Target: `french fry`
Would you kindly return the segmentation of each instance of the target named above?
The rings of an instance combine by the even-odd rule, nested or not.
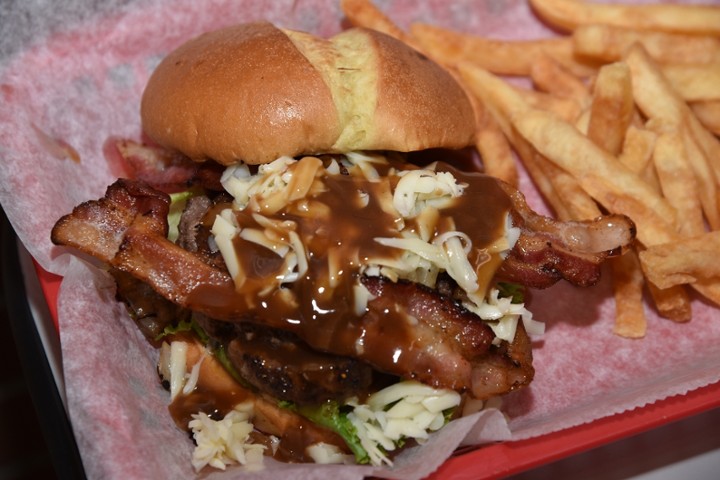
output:
[[[695,237],[685,237],[680,241],[669,244],[657,245],[651,249],[639,252],[642,267],[659,310],[662,306],[665,317],[678,321],[687,321],[691,314],[683,311],[692,307],[682,305],[690,302],[683,299],[683,295],[680,291],[683,285],[688,285],[716,305],[720,305],[720,278],[717,273],[718,264],[715,260],[719,252],[716,238],[720,232],[707,232]],[[656,282],[664,287],[658,286]]]
[[[367,28],[382,32],[395,38],[418,50],[420,50],[414,39],[399,27],[369,0],[341,0],[341,9],[350,22],[355,26]]]
[[[469,63],[460,63],[458,67],[460,75],[470,92],[483,101],[486,108],[493,116],[499,127],[508,139],[521,159],[534,183],[545,199],[555,212],[558,217],[569,219],[571,215],[566,205],[558,195],[553,186],[550,176],[541,165],[542,159],[536,151],[521,137],[516,134],[508,120],[506,108],[508,104],[515,102],[516,108],[522,108],[525,104],[518,92],[506,91],[507,97],[504,102],[497,102],[494,93],[486,88],[481,79],[485,79],[491,83],[496,78],[483,69]]]
[[[686,105],[674,90],[658,66],[649,56],[643,47],[639,44],[634,44],[628,50],[624,59],[631,71],[633,86],[633,95],[636,103],[646,116],[651,119],[656,118],[671,123],[681,123],[685,114]]]
[[[663,73],[677,93],[687,102],[720,100],[720,61],[714,63],[685,65],[681,64],[666,64],[661,67]]]
[[[582,25],[597,24],[604,24],[623,27],[666,32],[711,35],[720,35],[720,8],[716,6],[661,4],[644,4],[640,5],[591,3],[580,0],[529,0],[532,6],[540,17],[556,27],[571,31]]]
[[[638,238],[642,243],[649,245],[671,241],[678,236],[674,231],[675,212],[672,207],[638,176],[629,170],[614,157],[596,145],[572,126],[544,112],[537,110],[529,110],[522,112],[513,112],[512,122],[520,134],[525,138],[543,155],[565,170],[572,174],[586,192],[612,212],[624,213],[631,217],[636,224]]]
[[[514,146],[535,183],[558,217],[565,220],[573,219],[577,220],[597,218],[601,213],[595,202],[578,184],[570,175],[547,160],[522,138],[515,133],[509,122],[510,110],[529,108],[522,98],[519,90],[515,91],[501,80],[484,70],[469,64],[460,64],[460,72],[466,83],[473,92],[484,100],[496,117]]]
[[[716,278],[712,279],[706,280],[700,280],[690,285],[691,287],[702,295],[709,300],[720,306],[720,281]]]
[[[631,125],[625,131],[625,136],[621,152],[618,156],[618,160],[635,173],[648,180],[644,173],[648,168],[648,164],[652,156],[657,136],[653,131]]]
[[[654,132],[645,128],[640,128],[632,125],[626,130],[625,140],[622,151],[618,157],[618,160],[639,176],[660,195],[661,188],[655,167],[651,160],[657,136]]]
[[[490,117],[484,119],[484,121],[492,121],[502,133],[504,137],[514,146],[518,154],[523,160],[528,159],[529,163],[527,166],[528,172],[536,183],[539,189],[551,204],[560,203],[559,200],[555,200],[556,196],[547,178],[531,158],[533,153],[529,145],[517,142],[517,138],[514,134],[511,126],[506,119],[501,113],[496,111],[496,106],[494,102],[489,102],[487,97],[483,95],[482,91],[478,89],[474,77],[483,71],[472,64],[462,63],[458,65],[459,75],[469,92],[483,104]]]
[[[589,111],[586,136],[598,146],[615,156],[623,152],[625,160],[620,157],[620,161],[636,174],[644,171],[644,162],[649,155],[640,150],[638,140],[643,137],[632,132],[640,131],[631,125],[635,113],[630,72],[626,64],[619,62],[602,66],[594,83],[592,102]],[[616,315],[613,331],[617,335],[627,338],[641,338],[645,336],[647,323],[643,301],[644,277],[635,251],[631,250],[621,257],[611,259],[610,264],[612,273]]]
[[[582,111],[580,104],[575,100],[571,98],[563,98],[543,92],[517,87],[518,92],[528,104],[535,108],[552,112],[561,118],[570,123],[577,121]]]
[[[552,177],[541,164],[543,161],[542,157],[526,142],[521,138],[517,138],[513,144],[532,180],[546,201],[554,211],[557,218],[568,220],[573,218],[573,214],[569,211],[569,206],[558,193],[554,187]]]
[[[412,24],[408,35],[368,0],[342,0],[343,9],[352,23],[387,33],[411,45],[444,66],[461,82],[475,104],[478,127],[476,145],[487,173],[513,183],[518,180],[513,149],[541,194],[562,221],[596,218],[604,210],[627,215],[636,223],[638,243],[632,251],[611,261],[616,309],[615,334],[629,338],[642,338],[648,329],[642,293],[646,283],[659,316],[684,323],[693,316],[688,286],[720,306],[720,262],[712,264],[720,253],[720,234],[706,229],[720,230],[720,141],[716,136],[720,131],[720,6],[598,4],[577,0],[530,0],[537,13],[554,26],[573,31],[571,36],[536,40],[508,41],[452,31],[422,23]],[[496,75],[523,76],[533,81],[534,90],[514,86]]]
[[[678,212],[677,221],[678,232],[688,236],[698,235],[705,231],[705,225],[703,220],[701,203],[697,193],[698,189],[697,181],[690,167],[683,136],[678,130],[674,130],[660,133],[655,144],[653,159],[664,196]]]
[[[541,52],[536,58],[531,67],[530,72],[530,76],[536,88],[540,90],[561,98],[570,98],[575,100],[583,107],[589,104],[589,100],[590,96],[588,88],[581,79],[573,75],[562,67],[558,62],[546,54]]]
[[[692,284],[698,281],[720,278],[720,264],[717,260],[718,252],[720,252],[720,232],[707,232],[697,236],[684,238],[671,243],[661,244],[650,247],[640,253],[640,258],[644,272],[649,280],[659,288],[667,288],[682,284]]]
[[[486,174],[497,177],[513,185],[517,186],[518,182],[518,174],[511,148],[509,142],[490,112],[479,104],[475,115],[478,119],[478,129],[476,137],[475,146],[482,159],[484,168]],[[482,107],[482,111],[478,110]]]
[[[513,132],[513,145],[520,156],[531,177],[536,184],[540,184],[539,189],[548,203],[553,209],[557,217],[562,220],[583,220],[597,218],[601,213],[597,203],[584,191],[573,177],[537,152],[524,138]]]
[[[508,121],[512,112],[530,110],[530,105],[525,101],[520,93],[506,82],[483,68],[469,62],[463,62],[458,65],[458,70],[462,79],[473,94],[480,98],[483,102],[493,113],[503,131],[508,137],[512,138],[512,127]]]
[[[654,304],[660,316],[676,322],[686,322],[692,319],[692,306],[688,292],[684,285],[679,285],[665,289],[660,289],[650,282],[646,282]]]
[[[582,112],[576,119],[574,123],[575,127],[582,133],[587,136],[589,128],[591,111],[590,108],[585,108]]]
[[[675,124],[686,123],[688,127],[688,132],[704,153],[705,160],[714,174],[698,173],[698,179],[703,185],[703,179],[710,181],[720,179],[720,140],[707,130],[698,119],[684,100],[678,95],[664,76],[656,63],[651,60],[642,46],[635,44],[628,50],[625,60],[630,67],[633,78],[633,93],[636,103],[647,117],[666,124]]]
[[[706,219],[712,229],[720,229],[720,199],[717,182],[712,170],[709,167],[709,160],[692,133],[688,127],[683,126],[681,132],[688,161],[697,181],[699,198]]]
[[[690,108],[703,126],[709,131],[716,135],[720,136],[720,100],[716,100],[714,101],[703,101],[690,103]]]
[[[720,139],[707,130],[695,116],[689,110],[687,121],[688,130],[694,141],[701,149],[704,154],[706,161],[714,174],[715,181],[720,183]]]
[[[560,207],[553,205],[558,217],[562,220],[589,220],[599,217],[602,213],[597,204],[582,188],[576,180],[569,174],[541,155],[536,153],[535,160],[539,167],[548,178],[553,188],[559,198]]]
[[[612,270],[614,282],[614,296],[616,304],[616,314],[613,332],[618,335],[628,338],[641,338],[645,336],[647,327],[647,321],[643,304],[643,293],[644,279],[638,258],[634,251],[630,251],[623,255],[612,259],[610,263]]]
[[[519,134],[531,144],[542,155],[572,175],[586,192],[612,212],[626,213],[634,220],[638,228],[638,238],[647,245],[672,241],[677,235],[674,230],[675,210],[649,186],[614,157],[596,145],[571,125],[550,113],[531,108],[508,83],[484,70],[463,65],[460,69],[461,74],[485,103],[493,105],[493,110],[508,119]]]
[[[654,60],[660,63],[685,63],[696,64],[720,62],[720,38],[709,36],[686,34],[677,34],[653,31],[644,31],[633,28],[626,28],[603,24],[580,25],[572,34],[574,51],[578,56],[594,58],[604,62],[612,62],[622,59],[627,49],[634,43],[640,43]]]
[[[628,66],[621,62],[603,66],[600,70],[594,85],[587,135],[593,142],[613,155],[617,155],[621,152],[625,138],[625,134],[632,121],[634,113],[634,103],[632,95],[632,82]]]
[[[720,228],[720,212],[718,208],[717,178],[720,173],[720,158],[716,159],[715,164],[711,163],[712,156],[706,153],[706,148],[712,152],[714,148],[720,151],[720,144],[714,136],[705,130],[686,104],[673,89],[658,67],[649,57],[642,46],[635,44],[628,52],[626,59],[633,77],[633,92],[636,103],[650,120],[649,124],[661,125],[661,128],[677,128],[687,122],[688,128],[683,129],[688,157],[697,180],[704,212],[712,228]]]
[[[592,63],[583,63],[574,57],[572,41],[569,37],[523,41],[510,41],[486,38],[469,34],[461,33],[422,23],[411,24],[410,32],[424,50],[434,57],[442,58],[450,64],[469,62],[497,74],[527,76],[536,57],[542,53],[549,56],[575,75],[585,77],[593,74],[596,70]]]

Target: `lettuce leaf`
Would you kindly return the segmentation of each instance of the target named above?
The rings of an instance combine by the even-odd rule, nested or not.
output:
[[[216,342],[212,342],[209,336],[199,324],[191,316],[191,320],[184,320],[179,322],[175,325],[170,325],[165,328],[163,332],[156,337],[156,340],[160,340],[166,337],[182,333],[191,333],[195,335],[201,343],[207,347],[222,366],[239,384],[246,388],[250,388],[249,384],[239,373],[232,364],[228,356],[225,346]]]
[[[370,458],[367,452],[361,444],[355,428],[347,417],[347,411],[340,406],[338,402],[334,401],[329,401],[318,405],[305,405],[299,406],[285,402],[280,405],[295,411],[315,423],[331,430],[339,435],[346,443],[354,455],[358,464],[366,464],[370,462]]]
[[[175,243],[179,235],[179,231],[178,228],[182,214],[189,199],[201,193],[201,191],[197,189],[190,189],[188,190],[169,194],[171,201],[168,216],[168,239],[174,243]]]
[[[517,304],[524,303],[525,292],[525,288],[521,285],[513,283],[507,282],[498,282],[496,286],[499,292],[499,297],[511,298],[512,303]]]

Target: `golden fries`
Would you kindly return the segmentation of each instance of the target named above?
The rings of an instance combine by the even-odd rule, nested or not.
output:
[[[355,26],[367,28],[382,32],[404,42],[410,46],[419,50],[411,36],[407,34],[400,28],[369,0],[341,0],[341,8],[348,19]]]
[[[720,228],[720,211],[718,207],[718,200],[716,176],[720,171],[715,172],[704,149],[696,142],[696,134],[701,134],[704,129],[687,105],[672,87],[654,62],[649,57],[642,46],[635,44],[629,51],[626,59],[633,77],[633,93],[636,103],[654,125],[660,124],[669,128],[678,128],[687,122],[688,128],[683,129],[689,161],[699,183],[701,199],[705,215],[712,228]],[[708,141],[708,147],[712,148],[712,141]],[[720,167],[720,162],[716,167]]]
[[[632,5],[615,3],[609,4],[592,3],[581,0],[530,0],[531,4],[539,15],[549,23],[563,29],[572,30],[582,25],[601,24],[647,30],[666,32],[714,35],[720,35],[720,8],[713,6],[657,4]]]
[[[530,77],[537,89],[551,94],[560,98],[568,98],[573,99],[579,103],[584,108],[589,102],[589,94],[588,87],[580,79],[564,69],[558,62],[549,56],[541,52],[536,58],[530,70]]]
[[[643,128],[630,125],[625,132],[625,136],[621,151],[618,156],[618,160],[633,172],[639,175],[652,186],[655,186],[654,177],[648,174],[650,169],[648,165],[654,150],[657,136],[653,131]],[[659,191],[659,186],[658,184],[656,190]]]
[[[616,334],[629,338],[641,338],[646,334],[647,322],[642,299],[644,281],[639,261],[635,253],[632,251],[620,257],[612,259],[611,264],[615,282],[614,288],[616,307],[616,318],[613,330]]]
[[[692,309],[688,292],[684,285],[678,285],[665,289],[660,289],[650,282],[646,282],[656,308],[659,314],[663,317],[676,322],[686,322],[692,319]]]
[[[688,160],[682,133],[677,130],[660,133],[657,139],[653,154],[653,160],[663,194],[668,200],[678,213],[677,220],[677,228],[680,233],[692,236],[700,234],[705,230],[701,204],[698,194],[697,180],[693,174]]]
[[[550,111],[554,113],[561,118],[570,123],[576,122],[582,112],[582,106],[575,100],[571,98],[562,98],[543,92],[517,87],[518,92],[528,104],[535,108]]]
[[[499,126],[488,112],[483,112],[478,129],[475,145],[482,159],[485,173],[501,179],[515,186],[518,184],[518,174],[511,148],[509,143],[506,138],[502,133]]]
[[[612,62],[622,59],[628,48],[635,43],[641,44],[652,58],[661,63],[681,63],[700,64],[720,62],[720,38],[711,36],[687,34],[679,34],[651,31],[645,31],[602,24],[581,25],[573,31],[572,36],[574,53],[579,57],[591,58],[604,62]]]
[[[702,234],[698,236],[685,238],[682,240],[651,247],[640,253],[643,269],[650,280],[659,288],[667,288],[682,284],[691,284],[699,280],[705,280],[720,277],[720,264],[717,260],[717,253],[720,249],[720,232],[715,231]]]
[[[479,126],[477,145],[488,173],[516,180],[512,148],[537,188],[560,219],[577,220],[596,218],[604,210],[629,216],[636,223],[638,244],[611,263],[616,311],[613,333],[627,338],[642,338],[648,329],[643,294],[646,288],[659,316],[681,323],[692,318],[691,289],[720,306],[720,131],[720,6],[602,4],[580,0],[529,0],[536,13],[553,26],[572,31],[571,35],[535,40],[503,40],[452,31],[424,23],[411,24],[409,35],[395,31],[382,16],[365,14],[365,25],[407,40],[454,73],[475,101]],[[525,88],[501,76],[524,77],[534,88]],[[344,4],[369,4],[369,0],[346,0]]]
[[[410,32],[423,48],[434,57],[442,58],[453,65],[463,62],[470,62],[496,74],[528,76],[536,57],[542,54],[549,56],[573,74],[583,77],[593,74],[595,70],[592,62],[584,62],[573,55],[573,47],[571,38],[562,38],[528,41],[508,41],[487,38],[455,32],[427,24],[417,23],[410,26]]]
[[[614,63],[601,68],[595,81],[587,135],[595,143],[613,155],[617,155],[621,152],[625,137],[625,133],[630,125],[634,114],[634,103],[632,95],[632,83],[629,68],[625,63]]]
[[[573,175],[586,192],[606,207],[610,212],[625,213],[632,210],[638,231],[638,239],[646,245],[670,241],[675,237],[673,225],[675,217],[675,210],[638,176],[621,164],[617,159],[600,148],[570,125],[543,111],[530,109],[523,111],[514,111],[511,115],[512,124],[540,153],[557,165]]]
[[[713,101],[708,101],[694,102],[690,103],[690,108],[703,126],[709,131],[718,136],[720,136],[720,100]]]
[[[687,102],[720,100],[720,61],[707,64],[670,64],[662,65],[661,69],[663,74],[677,93]]]

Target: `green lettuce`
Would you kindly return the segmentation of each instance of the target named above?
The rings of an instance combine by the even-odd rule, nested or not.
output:
[[[235,368],[229,358],[226,350],[225,345],[216,342],[212,342],[209,336],[199,324],[195,320],[193,316],[191,319],[181,321],[174,325],[166,326],[163,332],[156,337],[156,341],[168,336],[183,333],[193,333],[200,341],[204,345],[211,351],[213,355],[228,373],[241,385],[246,388],[250,387],[249,383],[244,379]]]
[[[179,235],[179,231],[178,229],[181,216],[189,199],[199,194],[201,192],[196,189],[191,189],[180,192],[172,193],[170,195],[171,201],[168,216],[168,239],[175,243]]]
[[[517,284],[508,282],[498,282],[497,287],[499,292],[499,296],[505,298],[511,298],[512,303],[519,304],[524,303],[525,289],[522,285]]]
[[[282,407],[287,408],[296,412],[313,422],[330,430],[338,434],[346,443],[354,455],[358,464],[366,464],[370,462],[370,458],[367,452],[362,445],[357,433],[356,429],[347,416],[352,407],[343,407],[336,401],[328,401],[318,405],[298,405],[288,402],[281,402]]]

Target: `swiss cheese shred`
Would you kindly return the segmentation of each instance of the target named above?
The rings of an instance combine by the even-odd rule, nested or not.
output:
[[[439,430],[446,422],[445,412],[460,406],[461,396],[453,390],[433,388],[415,381],[402,381],[377,392],[369,397],[363,404],[352,400],[348,403],[353,406],[353,411],[347,415],[356,430],[361,443],[370,456],[371,463],[375,465],[393,465],[387,454],[395,450],[406,440],[412,439],[421,443],[429,438],[430,433]]]
[[[210,466],[224,471],[227,465],[240,464],[251,470],[262,469],[265,446],[251,442],[250,435],[254,428],[251,421],[253,414],[253,407],[251,403],[242,403],[220,420],[214,420],[205,413],[194,414],[189,424],[196,444],[192,459],[192,464],[197,472],[206,466]]]
[[[542,333],[542,324],[535,322],[522,304],[512,304],[509,299],[498,298],[498,291],[489,284],[495,270],[518,239],[519,229],[513,226],[508,210],[504,212],[500,226],[490,226],[494,236],[481,242],[476,239],[478,225],[464,232],[462,223],[469,217],[488,215],[490,205],[466,205],[467,211],[457,207],[458,202],[471,202],[476,194],[466,180],[434,164],[422,169],[392,162],[382,156],[354,152],[340,158],[303,157],[300,161],[285,156],[261,167],[253,175],[247,165],[240,164],[227,168],[222,177],[222,185],[234,198],[233,204],[218,215],[212,229],[216,243],[240,292],[249,275],[255,275],[242,260],[238,240],[256,245],[276,260],[274,267],[250,294],[264,296],[282,286],[306,279],[316,282],[316,290],[328,298],[347,276],[357,273],[372,276],[382,275],[393,281],[406,280],[434,288],[440,273],[447,273],[465,293],[464,306],[491,324],[499,340],[513,340],[517,323],[521,318],[530,334]],[[383,231],[388,234],[370,239],[380,248],[368,249],[366,245],[351,245],[353,238],[338,238],[320,246],[317,239],[328,228],[319,223],[325,219],[332,223],[338,214],[332,205],[323,202],[323,195],[329,195],[339,178],[353,178],[353,190],[340,192],[349,204],[348,211],[358,217],[356,228],[365,228],[362,222],[378,222],[367,212],[380,211],[393,220]],[[370,298],[355,275],[350,301],[356,315],[361,316]],[[304,232],[301,223],[311,218],[319,230]],[[311,271],[314,259],[325,258],[320,273]],[[239,222],[238,211],[252,222]]]

